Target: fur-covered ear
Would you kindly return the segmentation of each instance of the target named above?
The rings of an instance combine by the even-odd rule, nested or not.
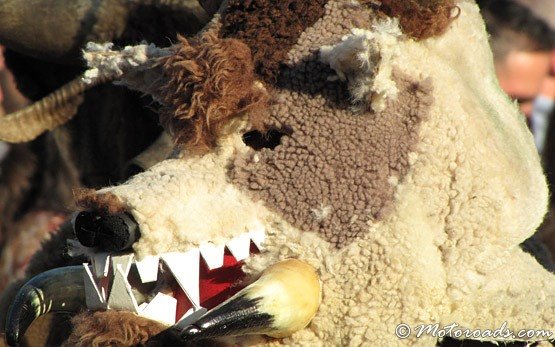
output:
[[[244,114],[248,114],[253,124],[259,128],[261,123],[260,119],[268,104],[269,96],[262,84],[256,80],[252,55],[248,46],[238,40],[218,38],[214,33],[208,32],[197,38],[189,39],[180,37],[174,53],[163,58],[163,68],[166,82],[161,91],[161,102],[164,106],[161,111],[161,122],[170,131],[176,143],[199,149],[206,149],[214,146],[224,127],[231,119]]]

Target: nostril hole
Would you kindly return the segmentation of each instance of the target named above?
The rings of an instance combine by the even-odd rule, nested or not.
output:
[[[77,214],[72,221],[74,232],[79,242],[85,247],[96,248],[106,251],[122,251],[130,248],[140,237],[140,232],[137,224],[131,215],[125,213],[112,215],[103,215],[93,211],[82,211]]]
[[[275,149],[281,142],[281,138],[287,133],[276,129],[270,129],[265,133],[255,130],[243,134],[243,142],[248,146],[258,151],[264,148]]]

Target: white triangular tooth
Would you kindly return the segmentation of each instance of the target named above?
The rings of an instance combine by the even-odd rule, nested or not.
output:
[[[205,243],[200,246],[200,252],[208,267],[210,271],[211,270],[222,267],[224,263],[224,258],[225,246],[224,244],[218,245],[211,243]]]
[[[113,269],[115,276],[115,270],[121,265],[122,271],[123,269],[123,273],[126,277],[128,276],[133,260],[134,256],[131,252],[131,254],[127,254],[115,256],[113,254],[111,257],[112,270]]]
[[[110,257],[109,253],[103,252],[101,253],[97,253],[95,254],[93,259],[92,260],[94,267],[95,274],[97,278],[100,278],[108,276],[109,270],[110,261]]]
[[[100,291],[99,287],[96,282],[91,270],[92,266],[84,262],[83,266],[85,271],[84,278],[85,295],[86,303],[87,307],[92,310],[104,309],[106,308],[105,295]]]
[[[181,329],[183,329],[190,325],[194,323],[201,317],[205,314],[207,313],[207,309],[202,307],[198,308],[193,307],[188,310],[180,319],[175,325],[177,327]]]
[[[139,312],[139,315],[144,317],[164,323],[168,325],[173,325],[175,321],[177,306],[177,300],[170,296],[162,293],[158,293],[152,300],[143,310]]]
[[[146,283],[153,282],[157,280],[159,266],[159,262],[160,256],[147,256],[140,261],[136,261],[135,263],[142,283]]]
[[[162,255],[161,258],[168,267],[194,307],[200,307],[199,282],[199,268],[200,254],[199,249],[193,249],[184,253],[178,252],[167,253]]]
[[[256,228],[251,229],[249,232],[250,237],[252,241],[258,249],[258,250],[262,250],[264,248],[264,244],[266,237],[265,229],[263,225],[258,225],[254,227]]]
[[[133,312],[138,313],[139,309],[136,300],[134,296],[130,285],[127,280],[127,275],[125,275],[123,267],[121,265],[117,265],[108,301],[108,308],[113,309],[132,311]]]
[[[250,251],[250,241],[251,239],[248,233],[244,233],[227,242],[226,246],[234,257],[239,261],[243,260],[249,257]]]

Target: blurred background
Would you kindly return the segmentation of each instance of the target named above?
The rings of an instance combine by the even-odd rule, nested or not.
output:
[[[555,174],[555,9],[555,0],[478,0],[490,39],[495,69],[501,88],[518,103],[523,116],[534,138],[550,188],[550,207],[543,223],[534,237],[523,244],[524,248],[537,254],[545,254],[545,259],[538,259],[552,270],[555,251]],[[549,252],[542,252],[536,248],[545,248]]]
[[[129,175],[121,170],[127,162],[139,153],[160,134],[154,113],[142,115],[144,128],[137,127],[137,114],[151,111],[139,105],[142,110],[131,110],[128,124],[109,125],[113,127],[135,127],[132,132],[137,137],[132,139],[103,134],[92,136],[90,142],[104,136],[106,140],[101,143],[94,143],[96,147],[104,145],[103,153],[113,154],[113,158],[97,158],[88,153],[77,153],[77,167],[67,168],[61,151],[48,152],[44,149],[51,147],[52,138],[44,136],[28,144],[9,145],[0,141],[0,293],[10,279],[21,278],[32,254],[40,247],[41,241],[46,239],[65,219],[73,208],[71,187],[96,188],[124,180]],[[555,190],[555,0],[478,0],[489,33],[494,59],[495,68],[500,85],[519,105],[522,115],[534,137],[536,146],[541,159],[551,191]],[[6,52],[0,46],[0,116],[15,112],[31,102],[19,92],[12,74],[6,65],[16,68],[19,82],[23,81],[21,71],[31,70],[39,63]],[[523,248],[534,253],[540,262],[549,269],[554,270],[555,238],[555,193],[550,195],[550,209],[537,233],[523,244]],[[25,90],[25,95],[43,96],[44,92],[38,88],[53,89],[44,82],[76,73],[64,66]],[[163,23],[168,32],[149,40],[165,42],[175,36],[175,32],[185,32],[181,26],[174,30]],[[111,86],[105,92],[104,98],[117,93],[128,93]],[[193,33],[202,26],[200,22],[186,29]],[[65,135],[59,132],[55,148],[62,148],[59,139]],[[5,55],[12,64],[4,64]],[[113,139],[123,139],[114,145]]]

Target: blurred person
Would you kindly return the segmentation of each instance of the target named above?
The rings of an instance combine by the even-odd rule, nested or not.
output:
[[[549,75],[551,67],[551,57],[554,46],[553,31],[546,22],[534,15],[530,9],[514,1],[506,0],[478,0],[486,25],[487,30],[491,37],[491,46],[493,53],[496,73],[501,87],[509,96],[518,101],[522,113],[527,117],[530,125],[534,100],[540,93],[544,81]]]
[[[537,17],[545,21],[551,28],[551,29],[555,30],[555,1],[551,0],[515,0],[519,3],[523,5],[528,7]]]
[[[552,66],[552,58],[555,45],[554,31],[544,20],[537,16],[526,6],[516,1],[506,0],[477,0],[489,34],[495,69],[500,86],[509,96],[517,101],[521,111],[526,117],[526,121],[534,135],[537,148],[541,150],[544,143],[555,96],[550,89],[550,74]],[[524,250],[535,255],[536,259],[550,271],[555,271],[555,264],[552,259],[555,252],[555,213],[549,213],[553,218],[554,224],[545,221],[543,231],[536,234],[527,240],[521,245]],[[553,226],[553,232],[551,227],[546,228],[547,223]],[[550,206],[555,206],[552,199]]]
[[[531,119],[531,129],[534,135],[536,146],[541,156],[543,154],[547,135],[548,127],[553,118],[553,113],[555,110],[555,51],[553,51],[551,55],[552,58],[551,71],[550,75],[543,80],[539,95],[534,99],[534,101]]]

